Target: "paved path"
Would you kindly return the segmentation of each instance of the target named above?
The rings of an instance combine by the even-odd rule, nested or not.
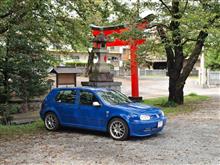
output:
[[[144,98],[150,98],[164,96],[168,96],[168,86],[169,80],[168,82],[168,77],[141,77],[139,81],[139,90],[140,96],[142,96]],[[220,95],[220,87],[218,88],[202,88],[198,83],[198,79],[197,79],[194,77],[189,77],[184,88],[184,91],[186,95],[190,93],[196,93],[202,95]],[[129,77],[125,78],[114,78],[115,82],[116,81],[122,82],[122,89],[121,91],[125,94],[129,96],[131,95],[131,82]],[[81,83],[81,81],[88,81],[88,78],[83,77],[79,77],[77,80],[77,84],[80,85]]]
[[[215,95],[211,100],[203,102],[200,106],[196,106],[201,110],[195,111],[187,115],[181,115],[174,117],[168,119],[168,123],[164,131],[156,136],[145,138],[131,138],[130,140],[122,142],[113,140],[107,135],[102,133],[72,129],[65,130],[58,132],[47,132],[33,136],[19,137],[14,140],[10,140],[0,139],[0,164],[61,164],[80,164],[84,165],[89,164],[113,164],[111,165],[122,164],[126,165],[131,164],[197,164],[211,164],[215,165],[220,164],[220,97]]]

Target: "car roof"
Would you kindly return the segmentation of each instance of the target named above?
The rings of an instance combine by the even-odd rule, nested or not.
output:
[[[75,89],[82,90],[88,90],[97,92],[98,91],[108,91],[113,89],[103,88],[98,88],[90,87],[84,86],[86,87],[69,87],[57,88],[51,89],[55,91],[65,90],[69,90],[67,89],[71,90]]]

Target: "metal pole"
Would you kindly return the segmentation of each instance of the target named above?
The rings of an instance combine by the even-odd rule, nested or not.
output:
[[[205,66],[205,62],[204,51],[204,47],[203,47],[200,61],[200,75],[199,73],[200,77],[199,80],[200,78],[200,84],[202,87],[206,87],[207,85],[206,71]]]

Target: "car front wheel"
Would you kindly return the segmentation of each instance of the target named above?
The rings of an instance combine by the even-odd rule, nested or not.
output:
[[[47,113],[44,120],[45,126],[48,130],[53,131],[57,130],[59,127],[60,126],[59,121],[57,117],[54,113]]]
[[[116,140],[123,140],[127,139],[129,132],[129,130],[126,122],[123,120],[119,118],[115,118],[110,121],[108,129],[111,137]]]

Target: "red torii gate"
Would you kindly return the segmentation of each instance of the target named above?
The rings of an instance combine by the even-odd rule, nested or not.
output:
[[[114,41],[107,41],[106,45],[107,47],[116,46],[126,46],[126,45],[130,46],[130,56],[131,62],[130,60],[131,72],[131,83],[132,97],[134,98],[138,98],[139,96],[139,92],[138,73],[138,65],[136,60],[137,56],[136,52],[137,50],[137,46],[144,43],[145,41],[145,39],[137,39],[139,40],[132,39],[128,41],[118,39],[117,37]],[[91,26],[93,36],[95,37],[101,33],[102,33],[107,37],[112,34],[116,33],[118,34],[122,33],[126,31],[129,31],[129,27],[128,27],[125,25],[105,26],[99,26],[91,25],[90,28]],[[154,15],[152,13],[144,18],[138,21],[136,25],[136,28],[143,30],[147,28],[150,21],[151,21],[154,19]]]

